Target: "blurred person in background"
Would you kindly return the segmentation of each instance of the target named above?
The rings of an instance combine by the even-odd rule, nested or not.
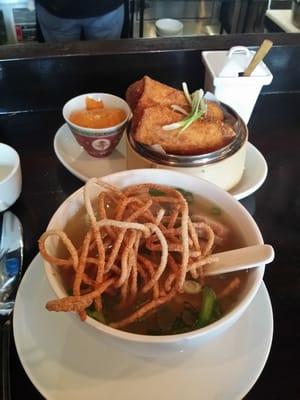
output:
[[[36,8],[37,20],[43,37],[46,42],[62,42],[79,40],[83,38],[87,40],[100,39],[118,39],[121,35],[124,19],[124,7],[123,0],[36,0]]]

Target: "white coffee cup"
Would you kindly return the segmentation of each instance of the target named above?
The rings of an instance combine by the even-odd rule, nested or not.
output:
[[[14,204],[18,198],[21,192],[22,184],[21,168],[20,163],[20,159],[18,154],[13,148],[6,144],[0,142],[0,212],[4,211]]]

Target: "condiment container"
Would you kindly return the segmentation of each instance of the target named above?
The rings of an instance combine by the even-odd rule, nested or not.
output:
[[[236,46],[227,51],[206,51],[202,52],[202,58],[206,69],[205,74],[205,82],[204,86],[205,90],[214,93],[218,100],[232,107],[242,118],[247,125],[254,107],[261,90],[264,85],[269,85],[274,77],[263,61],[261,61],[250,76],[239,76],[239,73],[244,71],[251,61],[253,57],[254,53],[247,48],[242,46]]]
[[[150,168],[157,168],[174,170],[205,179],[213,183],[226,190],[232,189],[241,179],[244,171],[248,133],[248,129],[244,122],[234,110],[221,103],[222,108],[232,121],[232,124],[236,134],[235,138],[226,146],[210,153],[190,156],[175,155],[159,152],[151,146],[147,146],[137,142],[134,138],[129,129],[127,133],[127,169]]]

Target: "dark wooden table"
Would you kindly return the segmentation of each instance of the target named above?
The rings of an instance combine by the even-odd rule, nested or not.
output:
[[[300,398],[300,365],[299,361],[300,347],[300,215],[300,96],[299,86],[296,90],[275,90],[260,96],[249,124],[250,140],[264,155],[269,169],[267,178],[263,186],[251,197],[242,201],[246,207],[251,203],[251,209],[266,241],[274,246],[276,257],[271,267],[267,268],[264,279],[270,295],[274,314],[274,335],[270,355],[261,376],[246,397],[247,400],[254,399],[291,400]],[[83,183],[69,173],[56,158],[53,147],[53,139],[56,132],[63,122],[60,109],[48,106],[42,109],[24,110],[20,113],[12,111],[0,114],[0,141],[11,145],[20,153],[23,176],[23,189],[20,197],[11,210],[21,218],[24,229],[24,271],[37,253],[37,239],[45,229],[50,217],[64,199]],[[23,370],[14,347],[11,352],[11,374],[13,399],[25,398],[33,400],[42,398],[33,386]],[[114,93],[124,96],[123,87],[118,91],[114,82]],[[291,70],[297,70],[296,65],[291,65]],[[116,389],[116,397],[122,397]],[[282,83],[276,82],[277,89]],[[289,82],[290,76],[284,77]],[[65,97],[71,93],[70,88]]]

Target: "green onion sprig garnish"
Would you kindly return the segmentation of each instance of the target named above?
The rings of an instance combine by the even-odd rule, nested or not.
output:
[[[190,114],[183,109],[179,106],[175,105],[172,105],[171,108],[176,111],[180,112],[186,116],[180,121],[171,124],[165,125],[162,128],[163,130],[168,131],[180,128],[179,134],[183,132],[195,121],[199,119],[206,113],[207,109],[207,105],[204,98],[204,91],[201,89],[197,90],[191,94],[189,93],[187,85],[184,81],[182,85],[184,94],[191,108]]]

